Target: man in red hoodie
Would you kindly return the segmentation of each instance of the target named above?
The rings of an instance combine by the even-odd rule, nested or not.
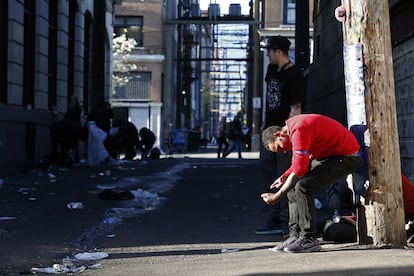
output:
[[[361,158],[359,154],[360,147],[354,135],[346,128],[334,119],[318,114],[300,114],[287,119],[285,126],[270,126],[262,132],[262,142],[266,149],[275,152],[283,152],[292,151],[292,162],[290,167],[269,186],[280,190],[274,193],[264,193],[260,195],[267,204],[276,204],[286,195],[289,202],[289,225],[290,237],[273,248],[274,251],[296,252],[306,252],[319,251],[320,247],[316,238],[317,234],[314,201],[314,195],[316,191],[356,170],[361,163]]]

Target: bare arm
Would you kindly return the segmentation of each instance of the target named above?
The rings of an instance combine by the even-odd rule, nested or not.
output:
[[[286,194],[287,192],[293,188],[297,181],[301,178],[300,176],[295,174],[296,173],[291,173],[287,178],[283,185],[281,187],[279,191],[282,195]]]
[[[275,193],[265,193],[261,194],[262,199],[268,204],[274,204],[278,203],[287,192],[293,188],[296,183],[301,177],[295,174],[296,173],[291,173],[287,178],[285,182],[282,185],[280,189]]]

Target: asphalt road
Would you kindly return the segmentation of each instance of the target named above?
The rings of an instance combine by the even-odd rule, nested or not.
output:
[[[0,236],[0,275],[18,275],[44,271],[57,273],[56,268],[86,269],[74,274],[89,275],[412,275],[414,271],[414,253],[411,248],[373,249],[355,244],[323,244],[321,252],[300,254],[278,253],[267,250],[283,237],[277,235],[255,235],[253,229],[262,224],[268,217],[270,209],[261,200],[260,195],[268,181],[255,153],[245,153],[242,160],[233,158],[217,159],[214,154],[175,155],[173,159],[127,162],[116,165],[94,168],[79,166],[64,170],[55,168],[49,172],[41,169],[22,175],[6,178],[0,192]],[[133,191],[136,198],[131,200],[103,200],[98,197],[105,188],[114,191]],[[73,257],[77,254],[109,254],[106,258],[94,260],[79,260]],[[83,209],[70,209],[66,206],[71,202],[82,202]],[[318,211],[321,217],[326,215],[323,209]]]

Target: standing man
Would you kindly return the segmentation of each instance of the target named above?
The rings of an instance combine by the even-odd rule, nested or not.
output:
[[[288,53],[291,43],[287,38],[280,36],[273,36],[268,39],[266,47],[269,63],[265,79],[267,87],[265,110],[262,127],[262,130],[270,126],[275,125],[282,126],[288,118],[294,115],[300,114],[306,97],[305,79],[301,71],[290,61]],[[255,234],[287,234],[288,215],[287,204],[287,200],[283,200],[278,204],[272,206],[272,215],[268,222],[262,227],[255,229]],[[277,154],[267,151],[261,145],[260,154],[261,163],[270,179],[274,179],[289,167],[291,157],[289,153],[281,153]]]
[[[242,159],[242,152],[241,154],[242,148],[242,127],[239,115],[235,115],[233,119],[234,120],[229,123],[228,131],[227,132],[227,136],[230,141],[230,146],[223,154],[223,158],[226,158],[229,154],[235,150],[237,150],[239,160],[240,159]]]
[[[320,189],[355,171],[361,165],[360,146],[353,133],[336,121],[328,117],[317,114],[301,114],[289,118],[284,126],[272,126],[264,130],[262,134],[262,141],[267,150],[278,153],[292,151],[292,159],[291,166],[269,186],[280,190],[274,193],[264,193],[260,196],[268,204],[277,204],[287,194],[289,208],[289,232],[290,237],[273,248],[274,251],[297,252],[308,252],[319,251],[320,247],[316,238],[318,233],[316,225],[314,199],[315,192]]]

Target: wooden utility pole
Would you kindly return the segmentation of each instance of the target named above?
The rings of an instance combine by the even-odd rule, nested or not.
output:
[[[370,147],[368,151],[368,166],[369,186],[365,203],[366,227],[367,243],[371,243],[375,246],[401,246],[406,245],[406,236],[404,226],[404,210],[402,193],[399,141],[398,136],[392,55],[388,0],[342,0],[342,6],[337,8],[335,15],[337,19],[343,23],[344,65],[347,96],[356,97],[361,94],[365,100],[365,107],[352,108],[348,105],[348,116],[354,116],[353,111],[366,110],[364,116],[355,116],[360,119],[366,116],[366,121],[361,123],[367,123],[370,136]],[[363,87],[348,78],[349,75],[359,76]],[[359,62],[363,62],[360,69],[353,66]]]

